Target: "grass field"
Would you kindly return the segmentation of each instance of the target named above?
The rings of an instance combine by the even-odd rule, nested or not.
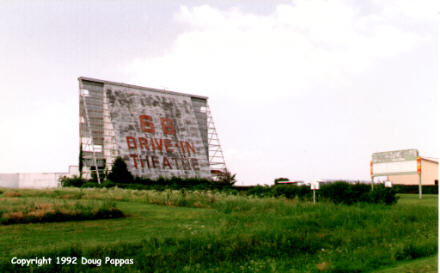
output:
[[[374,273],[438,273],[438,257],[439,256],[435,255],[430,257],[425,258],[421,258],[409,261],[404,261],[380,270],[374,271]]]
[[[391,271],[415,268],[436,269],[437,239],[437,195],[426,195],[419,201],[416,195],[401,195],[398,203],[393,206],[369,204],[359,204],[351,206],[322,203],[314,204],[295,200],[245,197],[208,192],[165,191],[161,192],[112,189],[67,189],[60,190],[5,190],[0,196],[0,206],[5,206],[5,200],[16,202],[36,202],[52,200],[58,202],[62,200],[88,202],[113,202],[125,214],[125,218],[78,221],[0,225],[0,272],[24,271],[29,273],[30,268],[10,264],[13,257],[23,258],[48,257],[54,259],[51,265],[32,266],[32,272],[246,272],[418,272],[420,271]],[[56,264],[56,257],[77,257],[77,265]],[[101,266],[81,265],[81,257],[102,259]],[[105,257],[118,261],[134,264],[119,266],[105,264]]]

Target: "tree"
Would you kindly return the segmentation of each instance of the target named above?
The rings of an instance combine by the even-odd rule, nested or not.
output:
[[[287,178],[279,177],[281,178],[276,178],[274,181],[275,185],[279,184],[278,183],[278,182],[285,181],[289,181],[289,179]]]
[[[83,163],[83,153],[82,144],[80,144],[79,160],[79,178],[82,179],[82,175]]]
[[[117,157],[114,162],[113,162],[111,171],[108,176],[109,180],[119,183],[132,183],[134,179],[132,174],[128,171],[127,165],[121,157]]]
[[[227,170],[225,170],[225,171],[218,174],[217,176],[218,182],[227,184],[231,186],[235,184],[237,182],[236,178],[236,174],[231,174],[231,172]]]

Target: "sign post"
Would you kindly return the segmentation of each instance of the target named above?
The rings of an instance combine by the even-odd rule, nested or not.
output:
[[[313,203],[316,204],[316,190],[319,190],[320,186],[319,188],[319,181],[315,181],[317,182],[311,182],[310,187],[311,185],[311,189],[313,192]]]
[[[419,155],[417,158],[417,170],[419,181],[419,199],[422,199],[422,192],[421,175],[421,158]]]
[[[417,149],[410,149],[406,150],[401,150],[385,152],[373,153],[372,157],[372,161],[370,163],[370,171],[372,182],[372,190],[373,188],[374,177],[379,176],[388,176],[401,175],[418,174],[419,182],[419,197],[421,200],[422,196],[421,171],[421,159],[419,153]]]

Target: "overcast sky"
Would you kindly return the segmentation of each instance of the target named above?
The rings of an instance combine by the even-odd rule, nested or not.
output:
[[[77,165],[79,141],[78,86],[77,77],[82,76],[178,91],[207,96],[224,152],[227,166],[238,178],[238,184],[270,184],[278,176],[292,179],[369,179],[369,164],[372,153],[399,149],[418,148],[422,156],[438,157],[440,150],[438,68],[438,34],[439,18],[437,1],[388,0],[328,1],[314,0],[292,1],[162,1],[2,1],[0,8],[0,156],[0,172],[44,172],[67,171],[68,165]]]

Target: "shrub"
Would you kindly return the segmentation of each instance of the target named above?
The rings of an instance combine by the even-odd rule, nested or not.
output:
[[[287,198],[292,199],[297,195],[298,191],[298,186],[294,185],[277,185],[272,188],[273,195],[274,197],[283,196]]]
[[[396,196],[396,191],[392,188],[388,188],[383,185],[376,185],[373,191],[370,191],[368,195],[370,200],[369,201],[373,203],[382,203],[388,205],[390,205],[396,203],[398,199],[398,196]]]
[[[361,202],[368,201],[369,197],[370,196],[368,196],[371,191],[371,185],[367,184],[355,183],[357,184],[350,184],[351,188],[352,194],[356,199],[357,200],[352,200],[354,204],[354,202],[356,202],[363,201]]]
[[[121,157],[117,157],[114,162],[113,162],[111,171],[108,176],[108,179],[114,182],[123,183],[131,183],[135,180],[134,179],[133,175],[129,172],[126,164],[122,158]]]
[[[398,193],[418,194],[418,185],[394,185],[393,188]],[[422,188],[422,193],[425,194],[438,194],[438,186],[436,185],[423,185]]]
[[[311,191],[309,186],[305,186],[306,185],[302,186],[297,186],[297,195],[300,200],[311,200],[312,196],[312,191]]]
[[[320,190],[316,192],[319,199],[320,199],[332,202],[336,204],[342,204],[351,205],[359,202],[378,203],[389,205],[396,203],[398,198],[395,190],[391,188],[387,188],[382,185],[377,185],[372,192],[370,185],[357,183],[355,184],[351,184],[343,181],[339,181],[334,183],[322,185]],[[289,199],[292,199],[296,197],[301,200],[312,200],[312,193],[309,186],[285,185],[275,185],[271,187],[258,185],[246,189],[246,195],[250,195],[258,197],[278,197],[282,196]]]
[[[236,182],[236,174],[231,174],[231,172],[227,170],[223,172],[220,172],[217,176],[219,184],[220,183],[231,186],[235,184]]]
[[[111,180],[105,180],[100,186],[95,180],[88,180],[77,178],[71,178],[63,177],[60,181],[63,186],[68,186],[88,188],[101,187],[109,188],[114,187],[136,189],[150,189],[159,190],[172,189],[177,190],[181,189],[196,190],[227,190],[232,189],[232,185],[228,182],[215,181],[204,178],[184,178],[176,177],[168,178],[160,177],[154,181],[153,179],[136,177],[129,183]],[[122,181],[128,181],[127,180],[120,180]]]
[[[81,187],[84,183],[88,182],[86,180],[76,176],[74,176],[71,178],[64,176],[60,178],[60,182],[62,187]]]
[[[319,191],[319,196],[323,199],[331,201],[337,204],[341,203],[350,205],[359,202],[368,202],[369,200],[368,194],[371,188],[367,185],[359,184],[351,184],[341,181],[329,184],[323,185]]]
[[[81,188],[96,188],[101,187],[103,186],[99,184],[95,181],[88,181],[84,183],[81,186]]]
[[[350,184],[346,182],[340,181],[339,182],[323,185],[319,191],[319,195],[322,199],[326,200],[331,201],[337,204],[340,203],[349,205],[360,202],[376,203],[380,203],[384,204],[389,205],[396,203],[398,199],[396,195],[396,191],[392,188],[387,188],[382,185],[376,185],[373,191],[370,186],[371,185],[358,183],[354,184]]]
[[[109,180],[105,180],[101,185],[101,187],[108,188],[114,187],[118,185],[117,184]]]
[[[258,197],[271,197],[272,195],[272,191],[270,187],[266,186],[257,185],[257,186],[251,188],[245,193],[248,195],[252,195]]]
[[[350,203],[351,199],[347,201],[346,197],[350,194],[348,193],[349,189],[349,185],[347,183],[341,182],[331,183],[333,184],[322,185],[320,188],[319,194],[322,199],[325,199],[333,201],[335,203]]]

